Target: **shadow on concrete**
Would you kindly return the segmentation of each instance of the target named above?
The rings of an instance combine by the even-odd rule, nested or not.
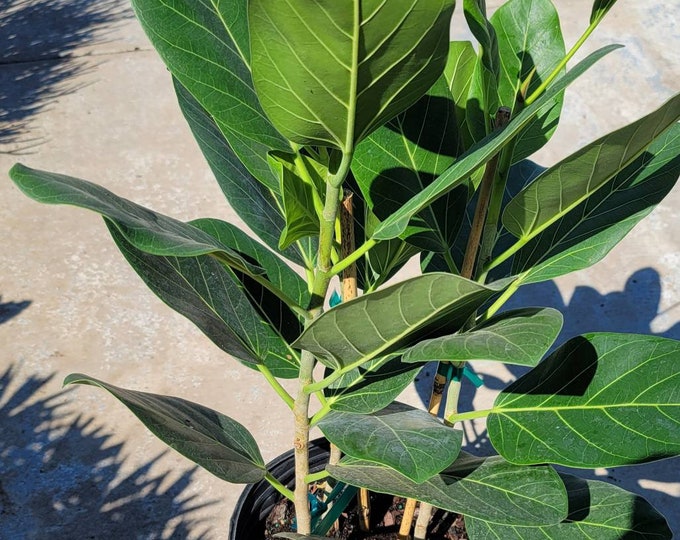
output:
[[[47,386],[54,377],[31,377],[23,382],[17,381],[16,368],[10,365],[0,377],[0,537],[10,539],[50,538],[54,540],[89,539],[113,539],[208,538],[207,526],[193,516],[196,511],[213,503],[195,503],[195,496],[185,493],[198,467],[171,474],[152,472],[163,453],[152,458],[131,473],[123,473],[125,457],[121,455],[123,445],[118,443],[89,417],[70,411],[65,391],[45,396]]]
[[[24,310],[30,306],[31,301],[27,300],[16,302],[11,301],[9,302],[2,302],[2,296],[0,296],[0,325],[8,321],[14,317],[18,315]]]
[[[576,287],[570,300],[565,303],[559,290],[554,282],[550,281],[525,286],[505,305],[504,310],[530,306],[543,306],[558,309],[564,316],[564,325],[554,348],[575,336],[590,332],[616,332],[654,335],[680,340],[680,321],[663,332],[653,332],[653,322],[660,315],[661,283],[659,273],[651,268],[644,268],[633,273],[628,279],[623,290],[602,295],[592,287],[582,286]],[[641,495],[663,513],[668,514],[669,509],[677,509],[666,516],[673,531],[680,532],[680,515],[677,498],[663,490],[664,484],[680,484],[680,457],[637,466],[602,469],[598,475],[589,470],[559,469],[583,478],[604,480]],[[489,440],[485,429],[479,430],[470,422],[464,431],[464,448],[475,455],[491,455],[496,453]],[[416,383],[416,388],[423,403],[427,404],[436,365],[427,365]],[[468,380],[461,388],[460,411],[472,410],[476,389]],[[485,372],[482,376],[485,387],[495,391],[503,390],[508,383]],[[524,374],[529,368],[519,366],[505,365],[515,379]],[[661,490],[651,486],[656,483]]]
[[[71,79],[86,70],[85,63],[74,57],[74,50],[78,45],[95,39],[102,39],[114,24],[133,16],[124,0],[0,0],[0,127],[0,144],[5,152],[24,153],[32,147],[41,143],[40,139],[28,138],[28,121],[30,117],[60,97],[79,88]]]

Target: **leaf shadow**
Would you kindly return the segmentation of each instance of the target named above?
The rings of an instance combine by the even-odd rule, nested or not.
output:
[[[165,452],[147,460],[132,472],[123,453],[123,444],[118,442],[89,416],[71,411],[67,399],[68,391],[48,393],[55,374],[44,377],[34,375],[20,381],[17,365],[10,365],[0,376],[0,517],[3,538],[49,538],[59,540],[78,538],[139,538],[149,539],[172,538],[209,538],[204,518],[196,517],[196,512],[213,505],[214,501],[201,503],[188,489],[197,470],[197,466],[181,471],[158,472],[159,461]]]
[[[80,88],[82,84],[73,81],[74,77],[89,70],[85,61],[77,57],[74,52],[78,45],[92,40],[104,38],[115,24],[132,17],[132,13],[123,0],[0,0],[0,33],[3,37],[3,46],[0,50],[0,126],[0,152],[20,154],[43,142],[40,138],[28,138],[30,117],[47,107],[57,99]]]
[[[6,302],[2,302],[2,296],[0,296],[0,325],[8,321],[19,314],[26,309],[31,305],[31,300],[25,300],[17,302],[12,301]]]

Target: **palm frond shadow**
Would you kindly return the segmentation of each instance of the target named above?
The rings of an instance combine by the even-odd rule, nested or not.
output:
[[[81,86],[73,80],[75,75],[81,74],[87,70],[86,63],[74,55],[74,51],[79,44],[103,39],[117,23],[133,16],[125,1],[118,0],[0,0],[0,33],[3,45],[0,50],[0,151],[17,154],[26,153],[43,140],[28,134],[30,117],[47,107],[61,96],[74,92]]]
[[[214,502],[200,502],[187,490],[198,468],[190,468],[180,473],[167,471],[159,473],[157,464],[163,453],[147,460],[144,464],[129,472],[122,443],[118,443],[89,417],[71,411],[66,391],[44,395],[54,376],[43,377],[33,376],[19,382],[16,366],[10,366],[0,376],[0,519],[3,538],[49,538],[57,540],[79,538],[113,539],[124,538],[156,539],[165,538],[210,538],[206,520],[195,516],[197,511],[212,506]]]

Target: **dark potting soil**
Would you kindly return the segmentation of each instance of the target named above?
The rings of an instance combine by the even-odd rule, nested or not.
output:
[[[358,504],[354,504],[352,509],[343,514],[338,522],[338,529],[329,533],[326,537],[344,540],[398,540],[398,530],[402,520],[405,502],[404,498],[371,493],[371,530],[367,532],[361,530],[359,524],[359,509]],[[428,540],[469,540],[465,529],[464,520],[462,515],[437,510],[433,513],[428,530]],[[274,540],[273,534],[294,531],[294,509],[291,501],[283,499],[276,504],[266,520],[265,540]]]

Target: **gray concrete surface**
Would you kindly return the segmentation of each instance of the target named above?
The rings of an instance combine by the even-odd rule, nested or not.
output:
[[[226,357],[187,321],[167,308],[148,291],[118,253],[99,218],[82,210],[42,206],[27,199],[5,178],[0,187],[0,538],[210,538],[225,538],[230,515],[241,488],[225,484],[165,449],[123,407],[101,391],[83,386],[63,393],[60,382],[66,374],[78,370],[130,388],[179,395],[233,415],[255,433],[267,460],[289,448],[290,419],[273,405],[275,396],[256,375]],[[5,171],[16,161],[89,179],[142,204],[183,219],[211,216],[234,220],[178,110],[167,73],[124,4],[116,0],[8,0],[0,8],[0,170]],[[680,189],[676,189],[646,222],[637,227],[605,261],[586,271],[529,289],[521,301],[559,307],[568,317],[563,337],[588,330],[650,332],[680,339]],[[594,138],[652,110],[680,88],[680,3],[676,0],[639,2],[620,0],[587,47],[588,51],[612,41],[624,43],[626,48],[607,57],[569,90],[560,130],[536,159],[547,164]],[[670,460],[642,467],[596,471],[596,475],[643,494],[668,516],[674,530],[680,533],[680,460]],[[494,364],[478,365],[488,388],[463,396],[467,403],[488,404],[496,390],[517,375]],[[558,1],[567,40],[571,44],[588,19],[591,0]],[[481,450],[488,449],[482,425],[466,425],[468,443]],[[419,404],[423,381],[403,398]]]

